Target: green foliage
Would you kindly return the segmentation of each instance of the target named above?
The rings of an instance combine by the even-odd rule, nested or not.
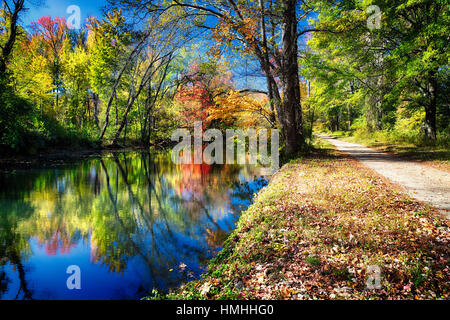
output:
[[[315,27],[333,31],[315,33],[309,43],[312,49],[307,55],[303,67],[303,73],[308,79],[313,79],[312,92],[309,102],[318,110],[321,121],[330,131],[350,130],[355,119],[362,118],[368,131],[381,130],[396,131],[405,138],[420,141],[425,138],[433,140],[448,129],[450,111],[448,104],[448,66],[449,56],[448,45],[449,23],[448,4],[444,1],[421,0],[412,2],[372,1],[353,1],[351,5],[345,2],[331,3],[327,1],[318,1],[317,6],[319,13],[318,18],[312,21]],[[380,28],[370,30],[366,24],[371,15],[365,11],[370,4],[377,4],[381,10]]]
[[[108,13],[101,21],[94,18],[90,19],[88,44],[91,56],[90,61],[90,74],[91,84],[94,91],[99,94],[104,94],[106,89],[110,86],[114,80],[114,73],[119,66],[120,59],[125,51],[126,46],[130,44],[130,31],[128,27],[125,23],[125,19],[120,10]]]
[[[8,146],[9,148],[14,150],[24,148],[24,137],[27,133],[27,127],[31,119],[29,114],[32,110],[32,105],[25,99],[15,94],[13,89],[4,75],[0,75],[0,146]]]

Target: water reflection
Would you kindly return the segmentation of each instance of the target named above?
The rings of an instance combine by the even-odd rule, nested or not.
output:
[[[14,174],[0,175],[0,299],[136,299],[149,294],[153,288],[164,290],[199,276],[205,263],[221,246],[240,214],[251,202],[253,194],[267,184],[266,180],[258,175],[258,170],[252,166],[173,165],[166,154],[152,155],[145,153],[116,153],[97,159],[92,159],[52,169],[20,171]],[[81,290],[68,290],[66,286],[66,268],[70,265],[79,265],[82,273]]]

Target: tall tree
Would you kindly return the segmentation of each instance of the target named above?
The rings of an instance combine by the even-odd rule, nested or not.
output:
[[[4,30],[1,30],[6,32],[6,39],[5,43],[0,46],[1,51],[0,62],[0,72],[5,73],[7,69],[7,63],[9,59],[13,49],[18,33],[18,21],[21,13],[25,10],[24,6],[25,0],[14,0],[10,1],[2,0],[2,15],[7,25]]]
[[[37,22],[33,22],[31,25],[33,33],[33,36],[43,43],[44,55],[49,64],[55,88],[55,107],[58,108],[59,104],[59,99],[63,88],[62,75],[62,66],[61,57],[64,46],[64,41],[67,36],[67,25],[64,17],[56,17],[53,19],[49,16],[46,16],[39,18]]]
[[[284,90],[284,94],[283,113],[282,118],[284,122],[284,131],[286,142],[286,152],[289,156],[302,148],[304,141],[302,129],[302,112],[300,98],[300,88],[298,63],[297,24],[297,12],[296,8],[297,4],[297,0],[284,0],[282,3],[282,19],[283,23],[282,32],[282,66],[281,77]]]

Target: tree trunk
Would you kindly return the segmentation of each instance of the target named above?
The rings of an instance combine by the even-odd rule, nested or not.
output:
[[[98,106],[99,98],[98,94],[94,93],[93,94],[93,100],[94,108],[93,112],[94,116],[94,123],[97,128],[99,128],[98,110]]]
[[[147,97],[144,104],[144,114],[145,112],[143,124],[141,131],[141,141],[145,146],[149,145],[150,135],[150,117],[152,106],[152,88],[151,84],[152,80],[150,79],[148,83],[147,93]]]
[[[351,108],[349,104],[347,104],[347,114],[348,118],[347,123],[347,130],[350,131],[351,131],[352,120],[351,115]]]
[[[270,69],[268,52],[266,32],[265,25],[265,15],[264,2],[263,0],[259,0],[259,4],[261,13],[261,18],[260,22],[261,26],[261,30],[263,45],[262,51],[264,61],[263,66],[266,77],[268,93],[269,103],[271,113],[270,117],[270,121],[273,127],[275,124],[274,101],[273,86],[272,82],[270,78]]]
[[[24,8],[24,0],[19,0],[14,3],[14,11],[10,12],[11,18],[9,25],[9,35],[8,39],[2,48],[2,54],[0,58],[0,71],[3,75],[7,70],[7,64],[15,43],[17,35],[17,23],[19,18],[19,14]]]
[[[436,79],[435,72],[432,72],[429,82],[429,103],[425,107],[425,131],[427,139],[435,141],[436,139],[436,116],[437,94],[437,83]]]
[[[128,124],[128,118],[125,123],[124,135],[123,140],[124,146],[126,143],[127,130]]]
[[[116,103],[114,104],[115,110],[115,124],[117,127],[118,123],[118,113],[117,98],[117,93],[115,93],[115,95]]]
[[[348,131],[351,131],[352,120],[352,116],[351,105],[349,104],[347,104],[348,123]],[[352,95],[354,94],[354,90],[353,79],[350,85],[350,91]]]
[[[282,25],[283,32],[282,41],[283,45],[282,52],[283,60],[282,65],[282,82],[284,91],[283,108],[284,128],[283,128],[286,146],[285,151],[286,156],[290,156],[301,150],[304,143],[304,139],[302,131],[302,117],[300,99],[300,92],[298,71],[297,51],[298,53],[297,36],[296,0],[284,0],[282,4],[283,26]]]

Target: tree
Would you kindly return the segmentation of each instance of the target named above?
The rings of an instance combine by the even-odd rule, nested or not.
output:
[[[215,105],[208,110],[208,122],[217,121],[223,125],[229,127],[234,127],[251,128],[256,126],[261,127],[273,127],[273,113],[268,106],[267,95],[261,93],[243,92],[240,90],[231,89],[226,92],[217,96],[214,101]]]
[[[7,68],[7,63],[9,59],[15,43],[18,33],[18,22],[19,16],[25,9],[24,4],[26,0],[13,0],[11,1],[2,1],[2,18],[4,19],[5,25],[2,29],[2,35],[5,34],[6,35],[6,39],[5,43],[0,46],[1,51],[0,62],[0,71],[2,74],[6,72]]]
[[[286,0],[282,2],[282,19],[283,23],[282,32],[282,65],[281,77],[284,90],[284,100],[283,104],[282,117],[284,132],[286,143],[286,154],[291,155],[301,149],[304,143],[304,139],[302,130],[302,115],[300,91],[299,72],[297,57],[298,50],[297,37],[297,12],[296,8],[297,0]]]
[[[31,24],[32,32],[33,37],[43,45],[43,55],[48,63],[50,71],[51,72],[55,88],[55,107],[58,108],[59,104],[59,98],[62,91],[62,66],[61,57],[64,46],[64,44],[67,34],[67,25],[64,17],[56,17],[53,19],[49,16],[38,18],[38,21]]]
[[[227,70],[224,62],[220,62],[212,60],[205,62],[194,61],[189,64],[187,72],[180,77],[180,83],[175,98],[177,102],[181,104],[181,110],[183,125],[184,127],[194,128],[194,121],[201,121],[205,127],[209,127],[210,121],[208,115],[215,105],[215,98],[224,93],[231,88],[231,73]]]
[[[124,58],[128,53],[127,49],[131,42],[130,27],[125,23],[125,19],[121,10],[114,10],[106,14],[104,18],[100,20],[93,17],[89,18],[87,27],[89,31],[88,36],[87,44],[91,59],[90,68],[90,79],[94,103],[94,121],[97,127],[99,126],[99,106],[101,102],[111,101],[110,91],[114,86],[116,79],[122,69],[122,63]],[[109,113],[111,105],[108,104],[105,121],[106,127],[109,123]],[[118,114],[117,105],[115,105],[116,125],[118,121]],[[101,139],[105,133],[102,129]],[[126,65],[123,72],[130,66]],[[117,88],[113,90],[115,96]]]
[[[62,80],[66,88],[67,110],[67,116],[70,123],[79,127],[88,120],[86,115],[90,113],[89,98],[90,80],[89,75],[91,58],[83,41],[78,41],[73,49],[69,48],[65,50],[61,58],[63,67],[62,68]]]
[[[302,115],[298,69],[298,37],[313,30],[302,28],[301,32],[297,29],[302,25],[300,20],[305,18],[311,9],[306,9],[295,0],[288,0],[280,4],[269,2],[266,7],[262,1],[248,3],[229,1],[225,4],[215,3],[216,15],[219,21],[215,29],[214,38],[221,44],[232,45],[238,42],[242,51],[252,54],[259,62],[262,70],[266,77],[267,88],[270,103],[275,109],[285,142],[285,155],[292,155],[301,150],[304,145],[302,122]],[[265,31],[268,22],[271,29],[269,40]],[[193,5],[184,4],[188,6],[197,7]],[[281,79],[278,85],[277,79]],[[281,28],[276,27],[281,24]]]
[[[19,149],[22,145],[22,137],[27,129],[27,123],[30,118],[29,113],[31,109],[30,103],[18,95],[16,93],[12,84],[11,74],[8,69],[8,64],[11,59],[16,43],[17,38],[21,36],[21,27],[17,24],[21,14],[25,9],[23,0],[15,0],[11,1],[3,1],[2,5],[0,21],[0,49],[1,53],[0,58],[0,146],[6,146],[10,149]]]

